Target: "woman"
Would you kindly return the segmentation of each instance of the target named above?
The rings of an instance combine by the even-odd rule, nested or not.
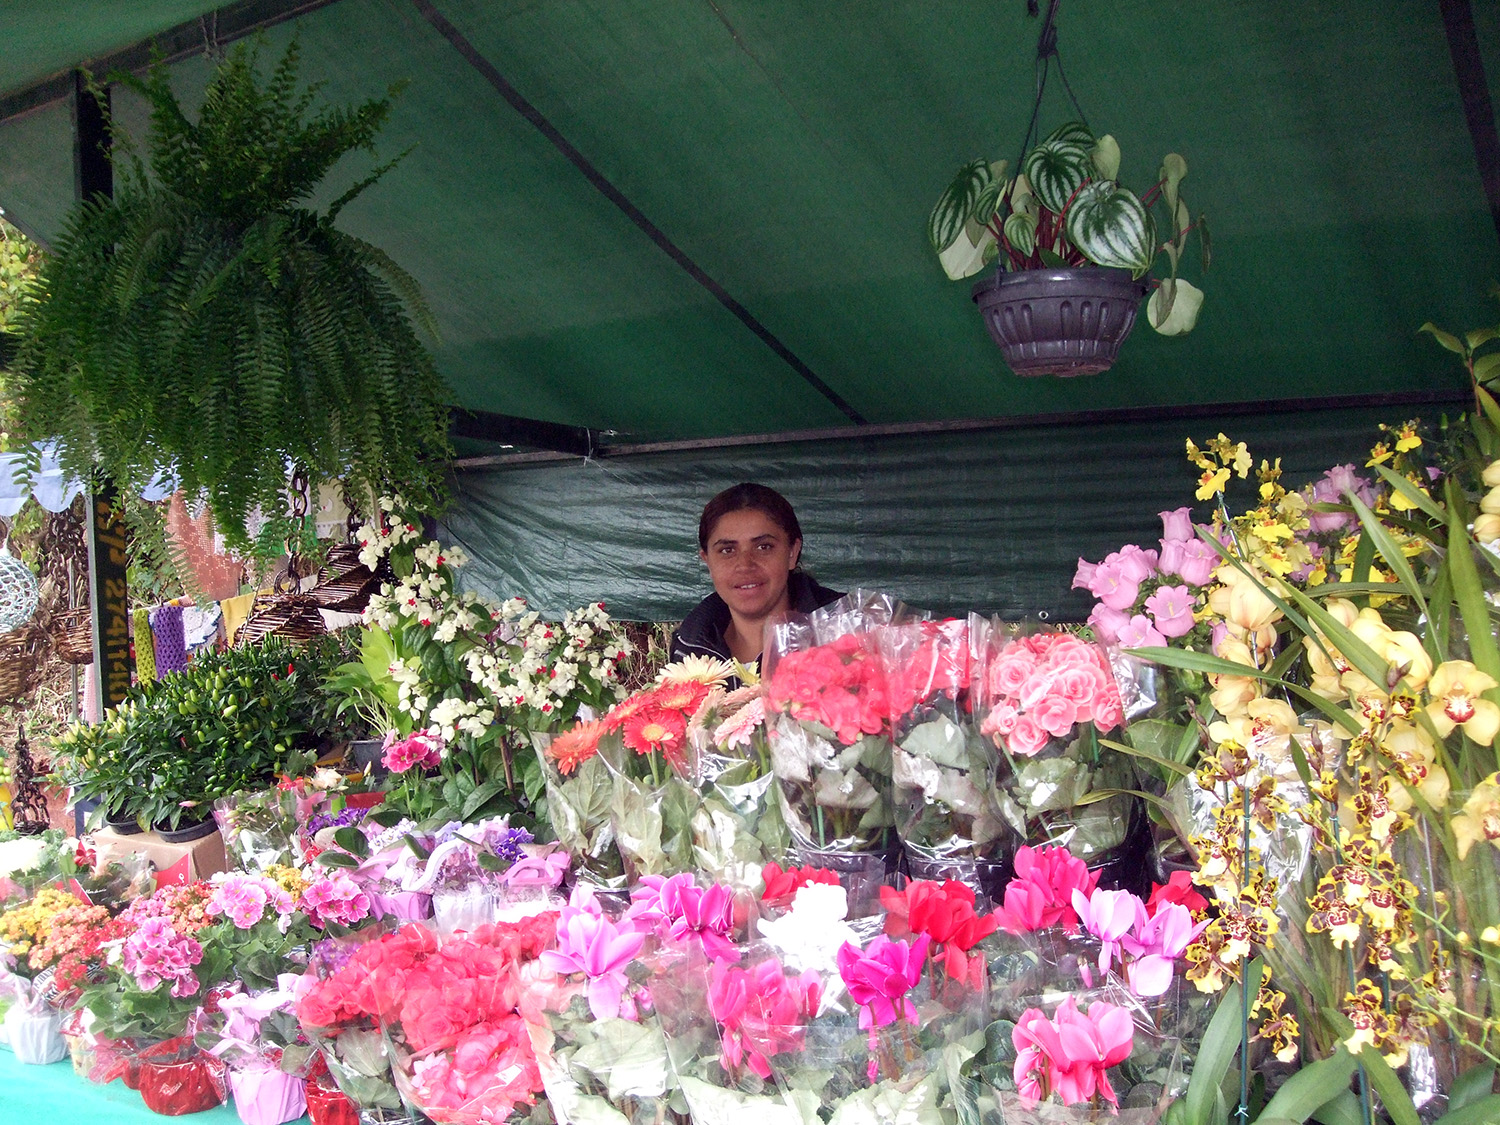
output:
[[[802,548],[802,532],[792,506],[780,493],[763,485],[742,482],[718,494],[704,507],[699,526],[700,557],[708,568],[715,592],[703,600],[684,620],[672,639],[671,658],[675,661],[692,654],[752,663],[761,657],[765,625],[776,614],[791,611],[808,613],[843,596],[822,586],[797,568]]]

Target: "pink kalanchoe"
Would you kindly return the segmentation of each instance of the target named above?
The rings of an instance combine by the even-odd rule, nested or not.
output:
[[[1071,995],[1060,1004],[1052,1021],[1039,1009],[1028,1009],[1017,1022],[1011,1036],[1017,1052],[1013,1073],[1022,1104],[1028,1108],[1056,1093],[1065,1106],[1089,1101],[1098,1093],[1117,1112],[1119,1100],[1109,1081],[1107,1070],[1129,1058],[1133,1045],[1133,1019],[1126,1009],[1104,1001],[1094,1001],[1085,1013],[1079,1011]]]
[[[1080,891],[1086,895],[1092,894],[1098,882],[1099,874],[1089,872],[1083,861],[1076,858],[1064,847],[1034,848],[1028,845],[1018,849],[1015,859],[1015,876],[1006,887],[1002,905],[995,913],[1001,929],[1013,934],[1029,932],[1060,924],[1071,931],[1077,925],[1078,917],[1073,905],[1073,892]]]
[[[1194,614],[1195,598],[1185,585],[1162,585],[1145,601],[1145,607],[1151,617],[1158,632],[1165,638],[1176,638],[1191,632],[1195,625]]]
[[[598,1019],[617,1017],[636,1019],[636,1008],[624,998],[629,983],[625,970],[644,945],[645,935],[628,922],[618,925],[585,907],[569,906],[559,916],[556,949],[543,952],[539,959],[544,969],[561,974],[581,973],[588,979],[586,992],[591,1012]]]
[[[303,892],[300,905],[312,923],[321,927],[331,923],[352,926],[370,914],[370,901],[368,896],[348,874],[342,871],[336,871],[312,883]]]
[[[406,738],[392,743],[385,748],[382,758],[383,764],[393,772],[400,773],[412,768],[435,768],[441,763],[443,743],[441,739],[424,731],[418,731]]]
[[[125,940],[121,953],[123,968],[133,976],[138,987],[145,991],[153,991],[166,981],[171,981],[171,995],[179,998],[194,994],[200,986],[192,968],[202,960],[202,946],[192,938],[177,934],[165,917],[150,917],[141,921],[132,935]]]

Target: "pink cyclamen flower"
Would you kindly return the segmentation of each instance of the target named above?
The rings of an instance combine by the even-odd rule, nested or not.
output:
[[[634,892],[630,918],[638,925],[653,925],[665,936],[675,941],[696,939],[711,960],[737,960],[738,953],[729,937],[732,930],[732,894],[727,887],[716,884],[706,889],[696,886],[692,873],[682,873],[671,877],[645,876]]]
[[[1055,1093],[1065,1106],[1089,1101],[1098,1092],[1117,1112],[1119,1100],[1109,1081],[1107,1070],[1129,1058],[1133,1045],[1133,1021],[1128,1010],[1104,1001],[1094,1001],[1085,1013],[1079,1011],[1071,995],[1060,1004],[1052,1021],[1039,1009],[1027,1009],[1013,1030],[1012,1039],[1017,1052],[1013,1073],[1023,1105],[1029,1108]]]
[[[1185,585],[1162,585],[1147,599],[1144,605],[1153,621],[1158,632],[1165,638],[1176,638],[1190,633],[1194,626],[1194,597]]]
[[[1105,890],[1096,888],[1088,896],[1078,890],[1073,891],[1071,901],[1084,929],[1102,943],[1098,966],[1101,973],[1108,972],[1113,959],[1121,951],[1120,941],[1136,922],[1138,913],[1143,913],[1144,905],[1136,895],[1124,890]]]
[[[629,982],[624,970],[639,953],[644,943],[645,935],[628,924],[616,925],[600,914],[569,906],[562,911],[558,921],[557,949],[543,952],[539,957],[543,967],[559,974],[581,973],[588,978],[587,996],[591,1012],[598,1019],[617,1017],[635,1019],[635,1007],[624,999]]]
[[[331,923],[352,926],[370,915],[370,901],[368,896],[347,872],[335,871],[309,885],[302,893],[301,908],[313,924],[321,927]]]
[[[848,941],[839,948],[836,959],[840,974],[851,996],[861,1007],[859,1027],[870,1030],[888,1025],[903,1017],[910,1023],[917,1023],[917,1012],[907,994],[919,981],[930,940],[924,933],[910,943],[878,935],[864,952]]]
[[[1208,919],[1195,924],[1187,907],[1176,903],[1158,904],[1154,914],[1148,914],[1146,906],[1138,903],[1136,917],[1132,930],[1120,938],[1120,947],[1131,959],[1126,966],[1127,982],[1132,992],[1143,997],[1157,996],[1166,992],[1173,978],[1175,961],[1208,925]]]

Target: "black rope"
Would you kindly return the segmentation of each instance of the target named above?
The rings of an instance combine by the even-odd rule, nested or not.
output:
[[[1087,118],[1065,73],[1059,46],[1056,18],[1060,0],[1050,0],[1038,41],[1035,60],[1036,90],[1031,115],[1015,166],[1018,173],[1022,162],[1036,139],[1037,126],[1052,62],[1056,60],[1058,74],[1079,121],[1092,132]],[[1036,0],[1028,0],[1028,13],[1035,18],[1039,13]]]

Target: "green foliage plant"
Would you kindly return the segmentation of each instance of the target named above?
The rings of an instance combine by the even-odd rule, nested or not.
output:
[[[412,323],[432,324],[416,284],[385,252],[335,226],[341,210],[393,166],[380,165],[319,212],[306,202],[340,158],[358,149],[372,152],[395,93],[351,107],[313,109],[317,86],[298,91],[298,47],[295,40],[262,84],[256,46],[233,50],[210,80],[196,122],[184,111],[159,60],[144,78],[111,74],[110,79],[144,97],[150,108],[149,152],[143,158],[113,124],[117,181],[114,199],[95,197],[76,206],[16,317],[23,336],[14,379],[22,432],[34,441],[57,437],[64,470],[86,480],[97,468],[126,490],[139,489],[163,470],[174,471],[189,496],[206,495],[217,525],[232,545],[245,549],[245,515],[254,507],[280,512],[290,465],[317,479],[344,478],[354,490],[375,494],[389,480],[430,508],[442,497],[441,467],[448,453],[443,384]]]
[[[1193,329],[1204,296],[1199,288],[1177,277],[1190,232],[1198,232],[1205,272],[1211,259],[1208,229],[1202,214],[1195,223],[1179,190],[1188,165],[1178,153],[1164,156],[1154,184],[1140,196],[1117,182],[1122,153],[1113,136],[1095,137],[1086,124],[1067,122],[1025,153],[1017,175],[1007,175],[1008,162],[979,158],[964,165],[936,204],[928,223],[928,239],[950,279],[970,277],[994,261],[1004,271],[1097,266],[1130,270],[1136,279],[1147,275],[1160,254],[1168,258],[1169,276],[1159,279],[1148,303],[1148,321],[1160,334],[1177,336]]]

